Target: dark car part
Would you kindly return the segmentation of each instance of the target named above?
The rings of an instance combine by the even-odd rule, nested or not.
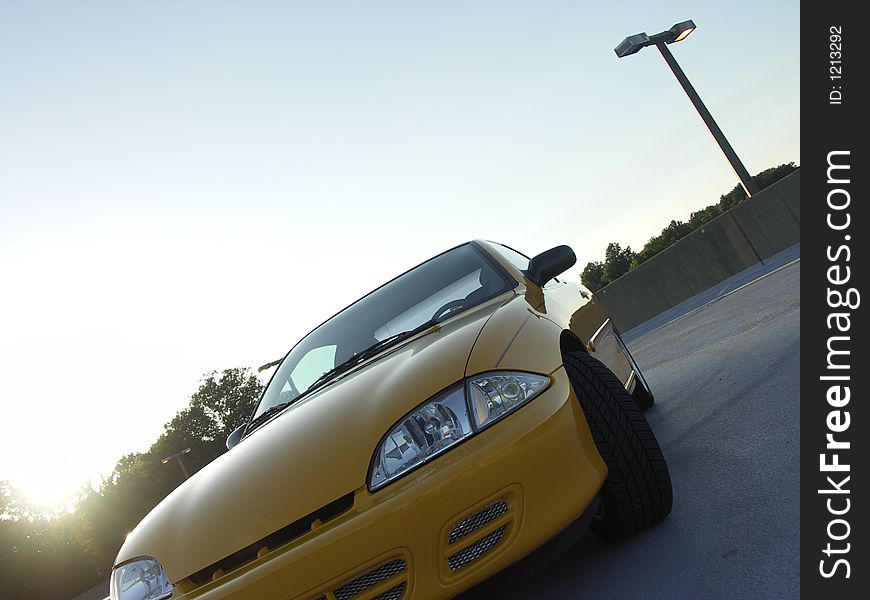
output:
[[[613,330],[619,345],[622,351],[634,373],[636,383],[631,395],[640,409],[644,412],[655,404],[655,398],[641,370],[616,327],[614,325]]]
[[[571,352],[564,355],[564,364],[584,413],[597,448],[608,468],[608,475],[602,490],[602,509],[590,525],[593,531],[608,539],[622,540],[662,520],[672,509],[672,487],[668,469],[658,443],[638,405],[616,376],[600,361],[582,352]]]

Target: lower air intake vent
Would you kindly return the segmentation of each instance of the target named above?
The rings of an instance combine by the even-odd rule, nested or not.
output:
[[[466,548],[447,558],[448,564],[452,571],[458,571],[481,557],[493,549],[500,541],[506,529],[506,525],[504,525],[474,543]]]
[[[476,513],[464,519],[455,525],[450,532],[448,538],[448,544],[452,544],[479,529],[492,521],[505,514],[508,510],[508,506],[506,502],[500,500],[485,507]]]
[[[403,583],[374,598],[373,600],[399,600],[403,595],[406,587],[405,583]]]
[[[395,559],[381,565],[359,576],[335,589],[334,594],[337,600],[349,600],[376,585],[390,578],[406,569],[406,562],[401,559]],[[404,588],[404,583],[378,596],[376,600],[390,600],[400,598]],[[394,593],[397,595],[389,595]]]

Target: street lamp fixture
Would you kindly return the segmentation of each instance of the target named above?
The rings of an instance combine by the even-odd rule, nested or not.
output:
[[[671,43],[681,41],[690,35],[695,30],[696,26],[692,20],[688,20],[676,24],[668,31],[675,37]]]
[[[668,30],[652,36],[648,35],[644,32],[626,38],[615,48],[615,52],[619,58],[636,53],[644,47],[658,43],[670,44],[684,40],[689,35],[697,28],[692,20],[688,20],[676,24]]]
[[[188,453],[192,450],[188,447],[174,454],[164,458],[161,461],[162,464],[167,464],[174,459],[177,463],[185,479],[188,479],[190,476],[186,468],[183,463],[181,456]]]
[[[662,55],[722,150],[738,177],[748,197],[759,191],[757,186],[705,106],[673,56],[667,46],[685,39],[697,28],[692,20],[687,20],[673,25],[670,29],[651,36],[644,32],[625,38],[614,50],[618,58],[628,56],[637,52],[647,46],[655,45]]]

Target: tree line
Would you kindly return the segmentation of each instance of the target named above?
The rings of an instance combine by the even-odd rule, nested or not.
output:
[[[234,429],[246,421],[262,392],[263,386],[250,369],[234,368],[206,375],[186,407],[178,412],[165,426],[163,432],[146,452],[128,454],[119,460],[111,474],[95,489],[89,485],[82,488],[74,499],[70,511],[52,514],[28,504],[9,482],[0,480],[0,600],[66,600],[106,580],[109,576],[112,564],[126,534],[158,503],[183,481],[183,475],[174,462],[162,465],[161,460],[186,448],[191,450],[182,456],[186,468],[191,475],[226,451],[225,440]]]
[[[733,190],[721,196],[719,202],[691,213],[688,221],[672,220],[658,235],[651,238],[639,252],[634,252],[629,245],[623,248],[618,242],[610,242],[605,250],[605,257],[603,261],[595,261],[587,263],[581,274],[581,282],[592,291],[597,291],[681,239],[696,229],[748,199],[739,183]],[[764,170],[754,178],[760,189],[767,187],[798,169],[794,161]]]

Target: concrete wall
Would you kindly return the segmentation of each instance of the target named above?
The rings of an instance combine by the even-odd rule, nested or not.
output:
[[[799,170],[757,194],[747,201],[711,221],[596,293],[619,330],[627,331],[720,282],[800,242],[800,174]]]

